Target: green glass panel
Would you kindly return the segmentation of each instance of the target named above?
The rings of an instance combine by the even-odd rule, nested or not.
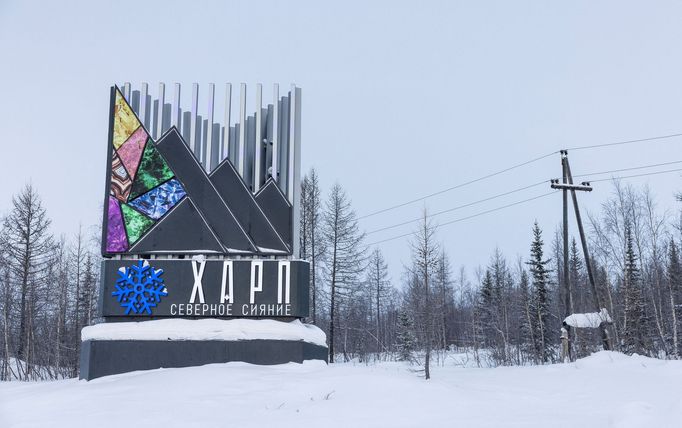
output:
[[[142,237],[142,235],[156,222],[135,210],[126,204],[121,204],[121,208],[123,213],[124,221],[130,245],[131,245]]]
[[[128,200],[131,200],[170,179],[174,177],[172,170],[170,169],[161,155],[154,146],[153,141],[148,138],[135,178],[130,195]]]

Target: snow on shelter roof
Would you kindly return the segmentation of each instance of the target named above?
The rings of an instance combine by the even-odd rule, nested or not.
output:
[[[598,328],[602,322],[610,323],[612,320],[608,312],[605,308],[602,308],[600,312],[572,314],[565,318],[564,322],[572,327],[581,328]]]

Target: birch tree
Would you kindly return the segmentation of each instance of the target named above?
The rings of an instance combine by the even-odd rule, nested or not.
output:
[[[429,219],[425,209],[419,227],[413,236],[411,243],[412,261],[414,277],[421,291],[421,295],[417,309],[417,317],[419,321],[419,327],[421,334],[421,341],[425,350],[424,365],[425,380],[431,379],[430,366],[431,354],[434,338],[434,322],[432,289],[440,254],[440,248],[436,241],[435,228]]]
[[[19,322],[17,355],[25,364],[25,377],[31,376],[35,327],[34,321],[36,316],[38,292],[47,282],[46,275],[48,271],[53,243],[49,231],[50,221],[39,197],[32,185],[28,184],[16,195],[12,199],[12,209],[4,221],[4,232],[6,236],[7,248],[7,261],[10,269],[11,281],[14,281],[19,292]]]
[[[437,304],[435,308],[438,314],[436,322],[436,327],[439,347],[445,351],[448,347],[450,335],[450,320],[453,315],[454,309],[454,293],[452,285],[452,274],[449,259],[445,251],[441,249],[435,274],[435,288]]]
[[[304,177],[301,184],[301,258],[310,261],[310,291],[311,317],[313,324],[316,324],[318,319],[318,302],[320,294],[318,287],[318,279],[319,273],[318,264],[324,253],[324,248],[321,229],[322,225],[322,208],[321,193],[319,185],[319,179],[316,171],[313,167]]]
[[[14,302],[10,278],[10,273],[9,264],[7,258],[7,245],[5,237],[6,235],[4,227],[0,227],[0,310],[1,314],[0,325],[1,330],[2,358],[0,362],[0,381],[6,380],[10,380],[12,371],[10,366],[11,350],[12,345],[10,342],[12,336],[10,332],[12,328],[11,321],[12,307]]]
[[[388,279],[388,267],[381,251],[376,247],[371,253],[369,259],[366,285],[374,311],[374,315],[376,351],[377,358],[383,347],[382,340],[382,311],[389,293],[390,283]]]
[[[680,358],[680,353],[679,329],[680,327],[680,306],[682,302],[680,302],[680,296],[682,289],[682,265],[681,267],[677,247],[673,238],[669,243],[668,263],[666,277],[668,288],[668,295],[670,307],[671,321],[672,353],[675,358]]]
[[[359,231],[356,215],[346,193],[339,184],[335,184],[330,191],[326,204],[322,227],[322,233],[327,246],[325,262],[325,270],[329,291],[330,310],[329,333],[329,361],[333,364],[336,347],[341,305],[345,304],[357,288],[359,280],[364,268],[365,249],[361,246],[365,235]]]

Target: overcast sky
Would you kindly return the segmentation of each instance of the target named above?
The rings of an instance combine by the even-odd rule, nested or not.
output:
[[[84,226],[100,223],[104,187],[109,85],[124,82],[149,82],[154,92],[158,82],[174,83],[263,83],[268,100],[272,83],[300,85],[303,91],[302,126],[303,168],[317,167],[325,191],[336,180],[346,189],[359,216],[447,188],[561,148],[614,142],[682,132],[682,2],[572,1],[568,2],[482,1],[300,2],[59,1],[43,2],[1,0],[0,5],[0,213],[8,212],[11,196],[30,180],[42,195],[56,233],[74,234],[80,221]],[[560,193],[494,213],[442,227],[438,233],[455,266],[485,264],[497,245],[511,258],[528,253],[532,222],[536,218],[549,235],[561,219]],[[422,208],[436,212],[561,175],[559,154],[520,169],[361,221],[367,231],[419,217]],[[682,160],[682,137],[652,142],[568,153],[575,174]],[[638,186],[649,183],[663,209],[679,210],[672,194],[682,188],[679,172],[627,180]],[[439,224],[547,192],[549,184],[436,217]],[[405,238],[381,244],[396,281],[410,254]],[[595,183],[595,192],[579,195],[586,210],[595,211],[612,190],[609,183]],[[413,224],[367,236],[369,243],[412,231]]]

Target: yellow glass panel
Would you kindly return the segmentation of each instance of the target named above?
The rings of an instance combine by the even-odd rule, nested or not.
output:
[[[130,137],[141,124],[132,110],[125,100],[121,93],[117,89],[114,111],[114,120],[113,143],[115,149],[117,149]]]

